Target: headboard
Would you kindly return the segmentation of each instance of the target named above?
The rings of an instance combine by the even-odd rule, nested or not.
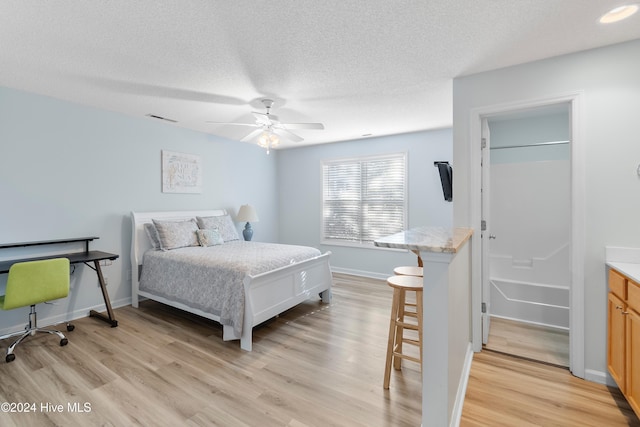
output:
[[[148,223],[152,223],[152,219],[173,220],[184,220],[198,216],[204,217],[211,216],[219,216],[228,214],[225,209],[218,209],[216,210],[178,211],[144,212],[131,212],[132,228],[131,255],[131,267],[132,287],[137,288],[140,275],[140,268],[143,256],[146,251],[151,248],[151,244],[145,231],[144,224]]]

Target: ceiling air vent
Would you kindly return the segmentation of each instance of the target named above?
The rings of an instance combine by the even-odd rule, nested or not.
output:
[[[176,122],[178,121],[170,119],[160,116],[152,114],[148,114],[145,116],[157,119],[174,123],[178,123]]]

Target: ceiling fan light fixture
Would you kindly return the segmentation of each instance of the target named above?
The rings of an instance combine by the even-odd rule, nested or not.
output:
[[[282,123],[277,116],[271,114],[270,111],[273,105],[273,100],[269,99],[261,99],[262,103],[265,107],[267,113],[252,112],[255,119],[255,123],[239,123],[207,122],[222,125],[229,125],[253,127],[256,128],[239,141],[246,142],[255,140],[260,147],[267,149],[267,154],[269,153],[269,149],[278,145],[281,138],[293,142],[300,142],[305,140],[291,130],[300,129],[309,129],[320,130],[324,129],[323,123]]]
[[[262,147],[273,146],[277,145],[280,141],[277,135],[273,133],[273,132],[269,130],[264,130],[259,136],[257,140],[258,144]]]
[[[631,16],[637,12],[639,8],[638,4],[631,4],[614,8],[602,16],[599,20],[599,22],[605,24],[618,22],[627,18]]]
[[[273,133],[272,129],[265,129],[258,137],[257,142],[259,146],[266,149],[268,155],[270,148],[277,146],[279,144],[280,140],[277,134]]]

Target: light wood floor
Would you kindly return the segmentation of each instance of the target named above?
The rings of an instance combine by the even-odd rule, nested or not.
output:
[[[59,347],[57,338],[44,336],[29,340],[17,348],[15,361],[9,364],[0,361],[0,402],[36,403],[35,413],[0,413],[0,426],[252,426],[419,426],[421,422],[421,380],[418,365],[405,361],[402,371],[392,373],[390,391],[383,390],[382,385],[391,296],[391,289],[382,281],[335,274],[334,298],[330,305],[323,305],[318,300],[308,301],[254,330],[254,352],[241,351],[238,342],[223,342],[221,327],[215,323],[148,301],[138,309],[126,307],[115,310],[120,327],[112,328],[93,318],[76,320],[76,330],[68,334],[69,346]],[[462,426],[527,425],[638,425],[637,421],[615,391],[574,378],[565,370],[506,357],[485,351],[475,356],[462,421]],[[63,405],[63,412],[48,412],[40,406],[48,404]],[[86,410],[81,413],[69,412],[69,404]],[[8,343],[0,341],[0,348],[5,349]]]
[[[485,350],[475,354],[464,404],[461,427],[498,426],[556,426],[595,427],[640,426],[640,422],[618,390],[580,379],[572,375],[567,369],[537,362],[529,361]]]
[[[421,421],[421,379],[418,365],[407,361],[400,372],[393,372],[390,391],[382,388],[391,298],[391,290],[384,282],[340,275],[336,280],[333,301],[329,306],[316,299],[305,303],[255,329],[253,352],[241,351],[238,342],[222,342],[222,328],[215,323],[148,301],[139,309],[126,307],[115,310],[119,326],[113,329],[91,317],[75,321],[76,330],[68,334],[69,346],[59,347],[57,338],[39,337],[18,347],[16,360],[8,365],[0,361],[0,402],[37,402],[38,412],[31,414],[0,414],[0,426],[31,425],[89,426],[93,425],[144,426],[419,426]],[[70,402],[91,403],[91,413],[41,413],[40,401],[66,405]],[[6,348],[6,343],[0,342],[0,348]]]
[[[567,367],[569,366],[569,332],[558,329],[498,318],[491,318],[488,344],[484,347],[488,349]]]

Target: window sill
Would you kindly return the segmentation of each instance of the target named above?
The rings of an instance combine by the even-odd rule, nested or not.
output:
[[[374,246],[373,242],[369,244],[361,244],[350,242],[342,242],[330,240],[326,240],[324,241],[320,241],[321,245],[328,246],[347,247],[356,249],[375,250],[389,251],[400,252],[408,252],[408,249],[402,249],[382,247]]]

